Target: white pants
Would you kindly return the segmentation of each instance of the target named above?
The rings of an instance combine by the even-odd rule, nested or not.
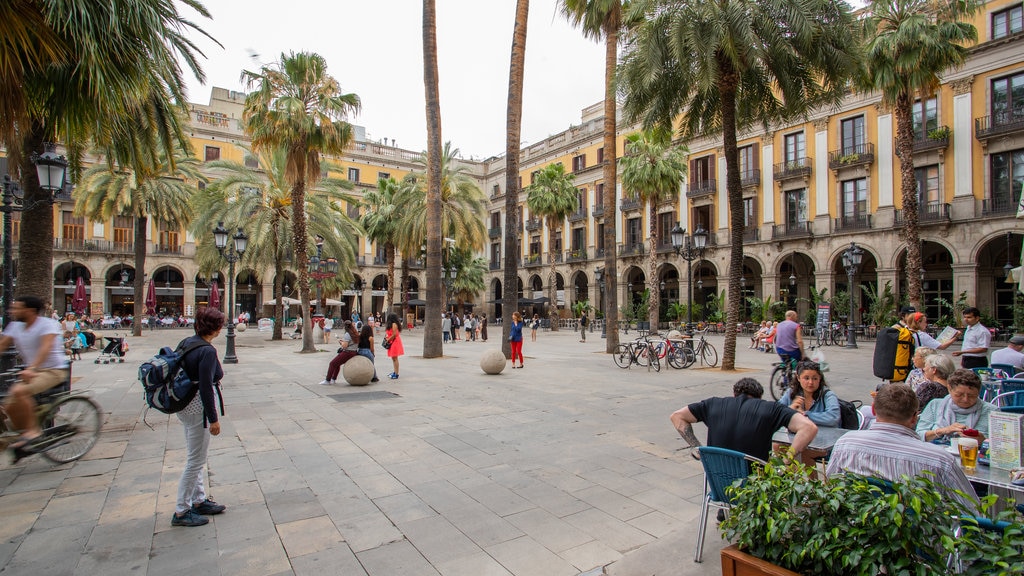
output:
[[[193,503],[199,504],[205,501],[207,497],[204,486],[203,470],[206,463],[210,436],[209,429],[203,426],[204,414],[188,414],[181,412],[176,414],[183,426],[185,436],[187,459],[179,485],[176,507],[176,514],[182,514],[188,510]]]

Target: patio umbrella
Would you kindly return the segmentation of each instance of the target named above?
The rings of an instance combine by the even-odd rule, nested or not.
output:
[[[156,312],[156,306],[157,302],[154,282],[151,278],[148,288],[145,300],[146,312],[149,315],[154,315]]]
[[[72,308],[75,313],[79,315],[84,314],[88,306],[88,299],[83,279],[80,275],[76,280],[76,284],[72,301]]]
[[[220,298],[219,289],[216,281],[212,281],[210,286],[210,290],[208,299],[208,303],[209,307],[220,310]]]

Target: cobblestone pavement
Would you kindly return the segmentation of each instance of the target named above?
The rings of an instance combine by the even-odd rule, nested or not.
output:
[[[105,423],[99,444],[79,462],[56,466],[38,457],[0,465],[0,573],[21,575],[170,574],[201,572],[248,576],[290,574],[505,576],[720,574],[718,553],[723,543],[712,520],[702,565],[691,562],[703,485],[700,464],[692,460],[667,418],[676,407],[710,396],[731,394],[731,384],[742,375],[766,381],[774,356],[747,350],[747,337],[740,336],[737,372],[703,369],[653,371],[615,368],[597,332],[581,344],[573,331],[541,332],[537,342],[525,342],[526,368],[488,377],[479,369],[480,354],[500,341],[450,343],[443,359],[422,359],[422,330],[406,331],[400,378],[362,387],[320,386],[331,353],[299,354],[297,340],[271,341],[269,334],[251,329],[238,335],[239,364],[225,366],[224,390],[226,411],[221,435],[212,439],[209,460],[210,496],[229,508],[202,528],[171,528],[170,519],[184,458],[183,437],[177,419],[149,410],[144,423],[141,390],[136,380],[137,365],[162,346],[177,343],[186,330],[155,331],[132,339],[125,364],[94,365],[92,351],[74,365],[75,389],[89,392],[104,408]],[[826,349],[832,368],[828,380],[841,397],[868,399],[872,342],[856,350]],[[378,357],[377,369],[383,375],[392,371],[389,359]],[[722,336],[710,337],[721,354]]]

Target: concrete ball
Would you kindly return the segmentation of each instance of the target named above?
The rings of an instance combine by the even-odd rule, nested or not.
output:
[[[669,331],[667,335],[667,339],[676,340],[681,339],[684,337],[683,336],[679,330],[678,330],[672,329],[674,330]]]
[[[500,349],[489,349],[484,352],[481,357],[480,364],[481,369],[487,374],[492,375],[500,374],[504,369],[507,363],[505,356]]]
[[[240,332],[244,332],[247,328],[247,324],[243,323],[240,323],[235,326],[236,331]]]
[[[356,386],[365,386],[369,384],[374,374],[374,366],[372,362],[364,356],[358,355],[348,360],[343,366],[342,374],[344,378],[349,385]]]

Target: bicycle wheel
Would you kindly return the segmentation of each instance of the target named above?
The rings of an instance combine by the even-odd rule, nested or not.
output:
[[[649,345],[647,348],[647,354],[649,362],[649,366],[653,368],[656,372],[660,372],[661,368],[661,364],[660,359],[653,345]]]
[[[692,347],[688,346],[682,346],[681,349],[683,353],[684,357],[684,368],[688,368],[693,365],[696,361],[696,355]]]
[[[817,346],[821,347],[829,344],[830,338],[830,334],[829,330],[825,329],[817,329],[816,332],[816,336]]]
[[[770,392],[774,400],[777,401],[782,397],[789,385],[787,371],[787,365],[784,363],[777,364],[770,377]]]
[[[701,348],[701,364],[713,367],[718,364],[718,355],[716,350],[710,342],[704,342]]]
[[[629,368],[632,362],[632,354],[630,346],[626,344],[619,344],[616,348],[613,354],[613,360],[617,366],[624,369]]]
[[[635,352],[635,360],[638,365],[645,367],[649,366],[651,361],[650,357],[653,353],[652,349],[650,346],[641,343],[636,345]]]
[[[680,346],[674,346],[666,353],[666,360],[668,365],[674,368],[679,369],[685,368],[685,363],[686,361],[685,354]]]
[[[44,430],[44,439],[35,443],[35,448],[41,451],[45,458],[55,463],[65,463],[79,459],[89,451],[97,441],[102,423],[99,405],[90,398],[82,396],[70,396],[56,402],[43,418],[51,424]]]

